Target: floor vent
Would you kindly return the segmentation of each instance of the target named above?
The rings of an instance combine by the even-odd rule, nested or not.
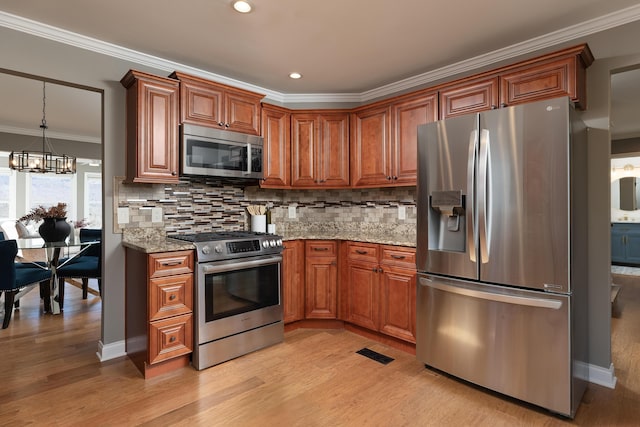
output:
[[[392,358],[384,355],[374,351],[367,348],[364,348],[356,352],[357,353],[385,365],[389,363],[395,359]]]

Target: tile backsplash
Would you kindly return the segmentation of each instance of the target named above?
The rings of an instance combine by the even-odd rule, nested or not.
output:
[[[176,184],[125,184],[122,178],[116,178],[114,189],[114,232],[121,232],[122,228],[163,228],[168,232],[213,231],[227,231],[249,229],[249,216],[246,209],[251,204],[267,205],[271,212],[271,220],[276,226],[276,233],[282,233],[286,230],[299,230],[329,223],[347,229],[406,229],[415,232],[416,214],[416,187],[406,187],[369,189],[313,190],[294,190],[262,189],[256,186],[244,188],[236,184],[227,184],[195,179],[181,181]],[[122,221],[128,213],[128,222]]]

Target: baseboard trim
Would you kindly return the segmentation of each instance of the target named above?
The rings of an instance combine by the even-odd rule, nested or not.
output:
[[[113,343],[105,344],[101,341],[98,342],[99,347],[96,354],[99,360],[102,362],[124,356],[126,356],[125,345],[125,341],[121,340]]]
[[[615,389],[617,379],[615,376],[613,362],[608,369],[600,366],[590,364],[586,364],[586,369],[588,373],[588,381],[591,383],[603,386],[611,389]]]

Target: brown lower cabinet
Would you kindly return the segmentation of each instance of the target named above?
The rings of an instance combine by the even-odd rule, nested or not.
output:
[[[337,296],[338,288],[338,273],[337,258],[338,246],[337,241],[325,240],[306,240],[305,245],[305,319],[338,319],[338,313]]]
[[[192,250],[172,252],[147,253],[126,247],[126,261],[125,265],[126,289],[125,311],[126,353],[146,379],[180,367],[188,365],[193,347],[193,286],[194,256]]]
[[[415,249],[357,242],[349,242],[347,252],[347,300],[347,321],[354,324],[410,342],[415,344],[415,320],[416,288]]]
[[[283,257],[283,299],[284,323],[289,324],[307,319],[332,319],[361,327],[379,334],[393,337],[415,345],[416,303],[415,248],[360,242],[342,242],[327,240],[295,240],[285,242]]]
[[[285,324],[304,319],[305,315],[305,256],[305,243],[301,240],[284,241],[282,269],[282,289],[283,311],[283,320]]]

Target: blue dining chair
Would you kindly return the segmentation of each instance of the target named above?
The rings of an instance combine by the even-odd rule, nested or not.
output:
[[[58,285],[58,301],[61,308],[63,307],[65,280],[67,278],[80,278],[82,281],[82,298],[87,300],[88,292],[88,279],[93,278],[98,280],[99,292],[102,296],[101,266],[102,262],[101,249],[101,242],[91,244],[78,256],[57,269]],[[102,233],[102,229],[80,229],[80,242],[90,242],[101,241]]]
[[[0,243],[0,295],[4,293],[4,310],[3,329],[8,328],[13,311],[14,303],[23,295],[36,286],[51,279],[51,271],[37,266],[30,267],[28,266],[16,267],[15,258],[18,252],[17,244],[15,240],[2,240]]]

